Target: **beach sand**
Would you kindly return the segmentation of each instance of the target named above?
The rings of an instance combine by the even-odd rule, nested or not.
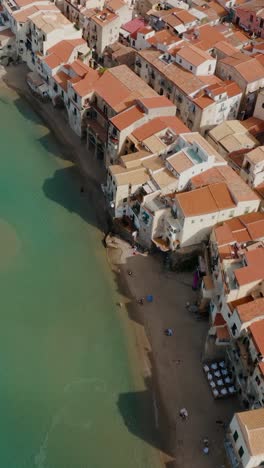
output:
[[[222,468],[226,466],[223,444],[224,430],[216,424],[217,419],[228,423],[237,406],[235,399],[214,402],[203,374],[201,362],[208,325],[207,322],[197,322],[187,310],[186,303],[195,300],[196,296],[191,287],[193,276],[189,273],[174,273],[166,270],[162,261],[162,255],[144,256],[139,254],[134,256],[131,247],[125,242],[115,238],[113,247],[107,248],[109,263],[114,275],[117,289],[120,299],[120,313],[128,315],[129,326],[132,331],[136,360],[132,358],[136,380],[138,372],[145,379],[146,390],[142,391],[142,404],[146,411],[146,419],[150,419],[144,427],[137,431],[137,435],[156,448],[166,468]],[[14,89],[27,100],[59,141],[65,158],[77,163],[82,179],[81,183],[89,193],[89,198],[96,208],[97,220],[102,233],[108,231],[108,215],[100,185],[104,180],[105,174],[103,162],[88,154],[87,147],[70,128],[65,113],[60,110],[54,109],[51,103],[43,103],[33,97],[27,86],[25,79],[28,69],[23,65],[8,67],[2,78],[6,86]],[[153,303],[138,305],[136,300],[151,293],[154,297]],[[202,453],[202,439],[209,436],[210,451],[207,456]],[[189,416],[185,423],[179,417],[179,410],[183,407],[187,408]],[[171,338],[164,335],[164,329],[169,327],[173,329],[174,334]],[[133,272],[132,276],[127,275],[129,270]],[[151,425],[153,430],[149,431]]]

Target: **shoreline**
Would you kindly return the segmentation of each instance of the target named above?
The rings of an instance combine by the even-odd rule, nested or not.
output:
[[[50,132],[59,146],[61,154],[68,160],[75,164],[87,192],[91,198],[99,229],[102,235],[102,239],[109,229],[109,216],[106,207],[103,193],[100,186],[104,179],[104,169],[94,155],[90,158],[86,144],[82,143],[80,139],[70,128],[67,122],[68,129],[62,128],[62,111],[54,108],[52,104],[39,101],[29,90],[25,81],[27,70],[24,65],[7,67],[5,76],[0,75],[0,79],[3,83],[2,88],[12,90],[22,99],[26,101],[29,106],[37,115]],[[152,349],[143,323],[140,327],[137,322],[142,320],[140,307],[135,300],[127,278],[127,269],[125,264],[119,264],[115,259],[111,248],[106,247],[106,254],[111,273],[117,286],[117,295],[126,298],[127,303],[122,309],[128,308],[133,309],[133,315],[138,318],[134,323],[129,317],[131,313],[127,310],[126,325],[127,330],[123,331],[131,334],[130,341],[135,342],[135,349],[132,349],[131,370],[135,382],[143,379],[149,394],[151,409],[148,407],[146,411],[146,417],[153,419],[151,425],[156,424],[151,432],[155,432],[153,443],[155,449],[158,453],[160,465],[165,467],[170,459],[165,456],[161,447],[161,435],[157,428],[158,421],[165,419],[165,415],[160,414],[161,408],[158,384],[150,357]],[[17,72],[22,68],[23,72],[19,77]],[[166,430],[166,440],[170,436]],[[176,466],[170,463],[169,468]],[[121,257],[125,251],[121,249]],[[85,153],[89,158],[85,159]]]

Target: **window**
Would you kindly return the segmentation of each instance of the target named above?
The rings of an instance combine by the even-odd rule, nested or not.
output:
[[[246,207],[244,212],[245,214],[249,212],[249,207]]]
[[[262,19],[261,18],[259,27],[262,28],[263,28],[264,24],[264,19]]]
[[[182,63],[182,59],[180,57],[179,62],[180,63]]]
[[[123,200],[123,203],[126,203],[127,202],[127,198],[126,196]]]
[[[192,220],[191,223],[194,224],[195,222],[195,220]]]
[[[230,210],[229,217],[233,217],[234,215],[234,210],[232,210],[231,212]]]
[[[243,457],[244,451],[243,447],[241,446],[239,449],[238,453],[241,459]]]
[[[192,68],[194,67],[190,66],[190,70],[194,69]]]
[[[236,430],[233,434],[233,438],[235,442],[237,441],[239,436],[238,437],[238,433]]]
[[[54,83],[54,87],[53,88],[56,93],[58,91],[58,87],[56,83]]]
[[[73,98],[76,103],[77,101],[77,95],[78,94],[74,93],[74,98]]]
[[[135,40],[132,40],[132,45],[135,46]]]
[[[162,96],[164,93],[164,92],[163,88],[160,88],[159,94]]]
[[[208,67],[208,71],[211,71],[212,66],[211,63]]]
[[[77,115],[77,111],[75,107],[73,110],[73,114],[76,115]]]
[[[262,103],[262,108],[264,108],[264,103]]]
[[[201,217],[200,222],[203,222],[203,218],[202,219]]]
[[[236,324],[233,324],[231,328],[233,335],[235,336],[237,328]]]
[[[103,112],[107,117],[108,109],[107,111],[107,107],[105,104],[103,108]]]
[[[259,386],[261,382],[260,381],[259,377],[257,375],[255,379],[255,380],[258,386]]]
[[[214,216],[213,214],[212,219],[215,219],[215,215]]]
[[[253,15],[250,15],[250,17],[249,21],[252,22],[253,22]]]

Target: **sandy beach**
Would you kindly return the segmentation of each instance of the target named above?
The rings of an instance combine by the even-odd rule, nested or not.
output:
[[[115,238],[113,246],[107,249],[109,263],[115,278],[116,288],[119,295],[121,312],[128,315],[138,360],[137,373],[139,370],[145,381],[147,390],[142,397],[143,404],[147,406],[146,418],[153,418],[153,433],[141,428],[140,436],[157,449],[166,468],[222,468],[227,467],[223,445],[224,429],[215,423],[218,419],[228,423],[237,406],[236,400],[215,401],[212,397],[203,373],[201,363],[208,323],[203,321],[197,322],[186,308],[186,303],[195,300],[197,294],[192,291],[192,273],[175,273],[166,270],[160,254],[151,256],[133,255],[132,248],[125,242]],[[19,95],[26,99],[59,141],[65,158],[75,162],[79,169],[83,185],[96,209],[98,224],[103,233],[107,231],[108,217],[100,185],[104,179],[104,171],[103,162],[88,154],[87,147],[70,128],[65,115],[61,110],[54,109],[51,103],[43,103],[33,97],[27,86],[25,79],[28,69],[23,65],[9,67],[2,74],[4,85],[16,90]],[[146,296],[151,293],[155,300],[151,303],[138,304],[137,299]],[[208,455],[204,455],[202,450],[204,437],[209,437],[210,450]],[[186,422],[180,421],[179,410],[183,407],[187,408],[189,416]],[[175,332],[172,337],[166,337],[163,330],[169,327]],[[132,276],[128,275],[127,271],[132,271]]]

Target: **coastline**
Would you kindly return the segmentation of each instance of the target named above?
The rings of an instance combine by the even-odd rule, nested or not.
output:
[[[104,179],[104,165],[93,156],[88,158],[88,148],[70,128],[68,122],[63,120],[62,112],[54,108],[51,103],[44,103],[40,101],[30,92],[25,81],[25,77],[28,69],[23,65],[9,67],[4,70],[8,73],[0,75],[1,84],[0,88],[14,91],[21,99],[25,100],[46,126],[59,144],[62,155],[68,160],[76,164],[82,184],[91,200],[91,204],[96,207],[95,211],[98,227],[102,234],[107,233],[109,229],[108,215],[103,194],[100,185]],[[120,264],[116,259],[111,248],[106,248],[107,259],[116,284],[118,297],[125,298],[126,304],[122,311],[126,308],[129,318],[133,309],[133,316],[138,318],[134,321],[126,320],[125,331],[128,335],[132,334],[131,342],[136,344],[135,349],[129,349],[133,380],[137,383],[144,381],[146,385],[148,394],[148,407],[142,409],[147,420],[147,427],[157,425],[157,419],[161,419],[160,412],[157,408],[156,398],[159,393],[157,383],[153,375],[153,363],[150,358],[152,350],[143,324],[138,324],[141,320],[140,313],[140,306],[136,304],[127,277],[127,269],[125,264]],[[162,452],[157,427],[153,427],[149,442],[158,452],[158,457],[161,466],[165,466],[167,459]],[[123,246],[122,254],[127,249]],[[169,468],[175,466],[170,464]],[[148,423],[152,419],[151,424]]]

